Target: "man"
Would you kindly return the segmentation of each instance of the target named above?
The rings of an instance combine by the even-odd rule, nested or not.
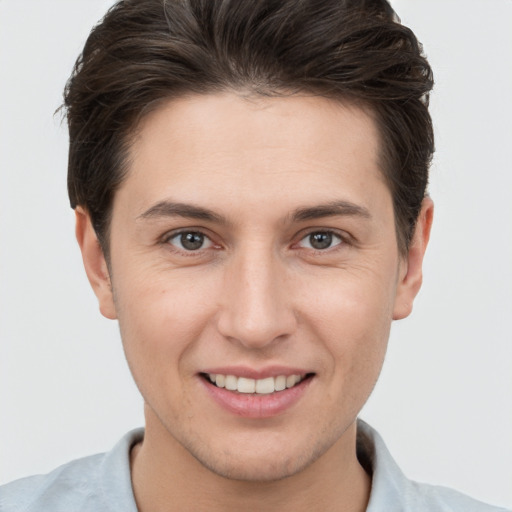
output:
[[[128,435],[110,454],[77,461],[47,476],[18,481],[2,490],[2,510],[230,510],[244,506],[251,510],[493,510],[452,491],[414,484],[403,477],[376,432],[356,418],[372,389],[382,365],[391,321],[407,316],[421,284],[423,255],[429,238],[433,207],[425,192],[434,139],[427,107],[432,75],[413,34],[397,22],[386,2],[242,2],[210,1],[170,2],[136,0],[118,3],[92,33],[67,88],[66,101],[70,131],[69,191],[85,268],[104,317],[118,319],[128,363],[145,401],[146,430]]]

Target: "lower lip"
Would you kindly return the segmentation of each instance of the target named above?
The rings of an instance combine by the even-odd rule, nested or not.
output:
[[[248,418],[269,418],[281,414],[293,406],[304,394],[312,381],[313,377],[306,378],[298,384],[291,388],[269,394],[246,394],[228,390],[216,386],[201,376],[200,378],[206,390],[216,403],[228,411],[238,416]]]

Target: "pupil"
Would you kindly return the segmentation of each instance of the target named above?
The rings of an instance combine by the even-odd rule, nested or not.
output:
[[[332,234],[328,233],[318,232],[320,233],[315,233],[310,235],[310,243],[313,248],[318,249],[325,249],[331,246],[332,240]]]
[[[203,244],[204,240],[204,236],[200,233],[188,232],[190,233],[183,233],[181,236],[181,243],[184,248],[188,250],[195,250],[200,249]]]

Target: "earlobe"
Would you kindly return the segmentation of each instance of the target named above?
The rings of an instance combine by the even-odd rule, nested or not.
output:
[[[113,319],[117,318],[113,296],[109,272],[103,251],[99,242],[95,231],[92,225],[89,213],[81,207],[77,207],[75,210],[76,221],[75,230],[77,240],[81,250],[85,270],[89,281],[98,300],[100,311],[106,318]]]
[[[422,272],[423,260],[428,243],[433,219],[433,212],[434,208],[433,201],[427,196],[423,202],[409,250],[402,264],[404,269],[399,278],[393,313],[393,320],[398,320],[406,317],[411,313],[414,300],[421,287],[423,274]]]

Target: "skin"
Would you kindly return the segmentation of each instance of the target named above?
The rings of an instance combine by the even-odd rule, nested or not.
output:
[[[110,260],[107,266],[86,210],[77,207],[77,236],[83,255],[85,267],[104,317],[118,319],[127,360],[145,402],[146,430],[144,442],[132,450],[132,481],[139,510],[273,510],[366,510],[371,481],[356,459],[356,418],[374,386],[382,366],[392,320],[407,316],[421,284],[421,267],[432,220],[433,202],[425,198],[410,250],[405,256],[398,250],[391,196],[378,166],[378,134],[373,120],[361,109],[319,97],[249,98],[232,93],[174,99],[149,115],[141,124],[133,141],[129,174],[115,195],[110,235]],[[301,398],[282,413],[266,418],[244,418],[225,410],[209,397],[200,373],[209,368],[237,365],[261,371],[271,365],[298,368],[314,374]],[[185,250],[177,231],[203,232],[205,243],[199,250]],[[206,208],[214,217],[194,218],[168,203]],[[332,233],[332,244],[323,250],[311,247],[311,233]]]

